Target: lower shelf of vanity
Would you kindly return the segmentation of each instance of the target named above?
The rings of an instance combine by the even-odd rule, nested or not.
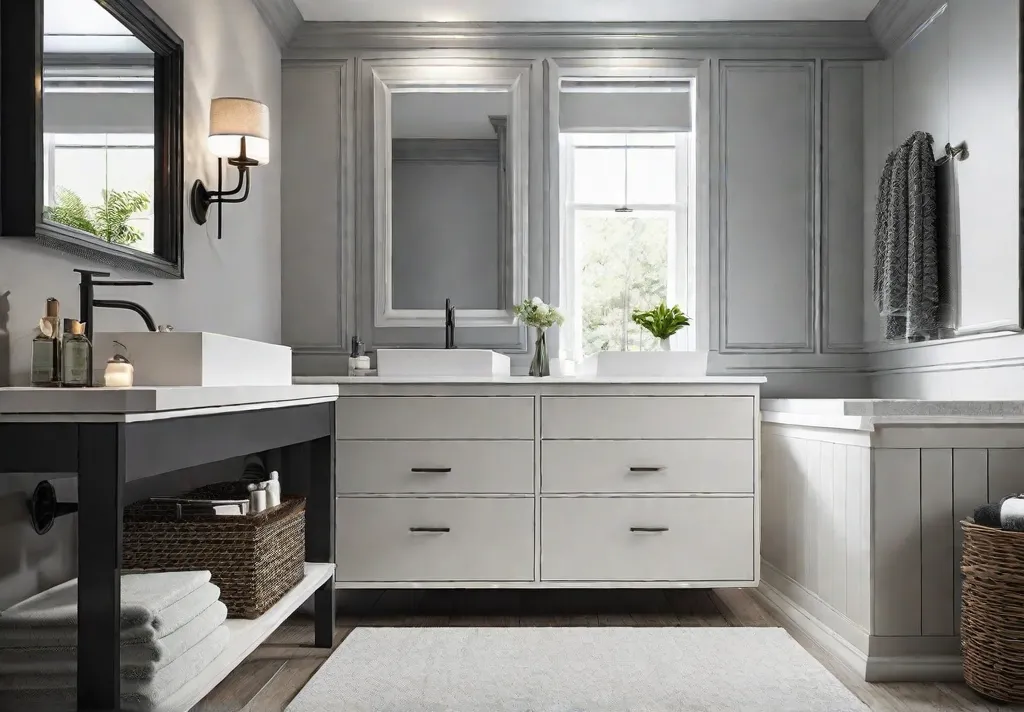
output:
[[[451,496],[339,497],[337,501],[337,586],[341,588],[575,588],[750,587],[758,584],[759,546],[754,496],[587,496],[527,496],[483,497]]]

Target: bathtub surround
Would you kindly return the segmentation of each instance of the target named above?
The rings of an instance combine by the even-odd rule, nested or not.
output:
[[[1019,402],[803,401],[764,401],[762,414],[764,478],[762,599],[776,614],[787,618],[869,681],[937,681],[962,679],[959,644],[961,520],[973,515],[975,507],[1024,490],[1024,406]]]

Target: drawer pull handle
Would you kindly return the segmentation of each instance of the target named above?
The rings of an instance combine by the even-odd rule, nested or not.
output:
[[[669,527],[631,527],[630,530],[633,533],[663,533],[669,531]]]
[[[449,527],[412,527],[409,529],[410,533],[417,534],[421,533],[426,534],[442,534],[451,532]]]
[[[630,468],[630,472],[635,473],[652,473],[661,472],[667,469],[663,466],[635,466]]]
[[[410,469],[412,473],[444,474],[453,472],[451,467],[438,467],[434,468],[428,467],[414,467]]]

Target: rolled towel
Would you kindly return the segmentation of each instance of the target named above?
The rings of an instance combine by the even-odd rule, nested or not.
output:
[[[131,712],[149,712],[165,701],[208,667],[224,650],[229,640],[229,632],[227,626],[221,625],[209,636],[163,669],[149,681],[122,680],[121,687],[122,709]],[[43,686],[27,687],[25,676],[0,676],[0,710],[74,710],[76,702],[76,680],[74,675],[63,677],[58,676],[47,678]]]
[[[152,641],[141,643],[123,644],[121,648],[121,671],[124,679],[149,680],[160,670],[202,641],[226,621],[227,607],[218,600],[192,621],[166,636]],[[0,650],[0,675],[51,675],[74,674],[77,669],[77,648],[73,646],[40,647]]]
[[[979,506],[975,509],[974,518],[975,523],[981,526],[985,526],[995,528],[1001,528],[1001,505],[997,503],[990,503]]]
[[[1000,507],[1000,522],[1001,526],[1004,530],[1017,531],[1024,531],[1024,498],[1019,495],[1012,495],[1001,500]]]
[[[171,634],[193,620],[220,598],[220,588],[213,584],[207,583],[196,590],[160,611],[149,623],[129,628],[122,627],[120,636],[122,644],[148,643]],[[0,649],[48,647],[74,647],[77,643],[77,625],[58,628],[0,628]]]

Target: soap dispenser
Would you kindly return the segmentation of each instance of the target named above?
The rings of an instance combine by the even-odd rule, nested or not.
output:
[[[59,301],[51,297],[46,300],[46,314],[39,322],[39,334],[32,340],[31,374],[31,385],[38,387],[48,387],[59,386],[61,382],[62,371],[61,367],[62,345],[60,328]]]
[[[66,387],[88,387],[92,385],[92,345],[85,333],[85,324],[79,321],[71,321],[71,335],[64,341],[63,364],[63,380],[62,385]]]
[[[365,375],[370,372],[370,360],[369,356],[365,354],[365,348],[363,343],[357,336],[353,336],[351,340],[351,351],[348,363],[348,376],[356,376]]]

